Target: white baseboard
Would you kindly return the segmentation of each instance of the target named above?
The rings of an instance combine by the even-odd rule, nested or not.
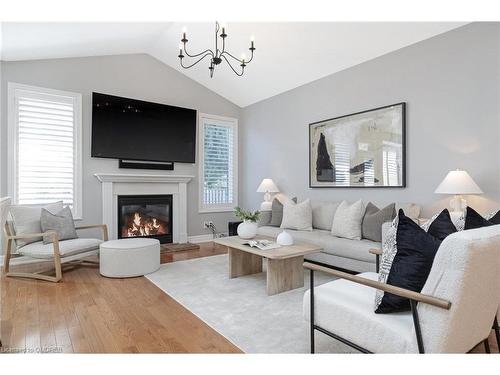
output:
[[[212,234],[206,234],[202,235],[190,236],[188,238],[188,242],[193,243],[197,243],[208,242],[213,241],[214,238]],[[224,233],[220,233],[223,237],[227,237],[228,235],[228,233],[226,232]]]
[[[205,235],[188,236],[188,242],[193,243],[197,243],[208,242],[213,240],[213,235],[211,234],[203,234]]]

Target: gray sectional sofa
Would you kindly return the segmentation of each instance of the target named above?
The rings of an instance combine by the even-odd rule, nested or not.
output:
[[[365,239],[355,240],[337,237],[332,235],[330,230],[315,228],[313,224],[313,231],[304,231],[285,229],[293,237],[296,242],[302,242],[311,243],[322,247],[323,251],[306,256],[306,259],[335,267],[357,272],[375,272],[376,266],[376,260],[375,255],[369,253],[370,248],[382,248],[382,243]],[[258,234],[275,238],[283,229],[278,226],[269,226],[271,211],[262,212],[258,230]],[[403,208],[406,214],[417,220],[420,212],[420,207],[411,203],[397,204],[395,209]],[[318,222],[314,217],[317,211],[313,208],[319,205],[323,205],[332,202],[312,202],[313,210],[313,223]],[[390,226],[390,222],[384,224],[381,229],[383,238],[385,233]]]

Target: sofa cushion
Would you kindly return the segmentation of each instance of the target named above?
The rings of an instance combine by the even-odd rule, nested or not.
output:
[[[283,206],[283,218],[280,227],[284,229],[304,230],[308,231],[312,231],[312,210],[309,198],[301,203],[286,202]]]
[[[59,241],[59,250],[61,258],[99,249],[99,245],[104,241],[98,239],[90,238],[79,238],[62,241]],[[28,244],[19,249],[20,254],[34,258],[43,259],[53,259],[53,243],[45,244],[41,241],[37,242]]]
[[[54,231],[58,233],[58,238],[61,242],[63,240],[74,239],[78,237],[75,227],[73,218],[70,207],[66,206],[60,211],[55,214],[53,214],[46,209],[42,208],[40,222],[41,220],[41,227],[43,232]],[[53,243],[53,235],[44,235],[43,240],[44,244]]]
[[[10,206],[10,214],[12,218],[12,226],[16,235],[28,234],[33,233],[38,233],[42,232],[41,224],[40,220],[42,207],[52,213],[60,212],[63,208],[63,201],[60,201],[49,204],[35,205],[14,205]],[[36,238],[24,239],[19,239],[15,241],[18,248],[33,242],[41,241],[42,237],[34,237]]]
[[[421,208],[419,205],[412,203],[396,203],[396,212],[399,212],[400,209],[402,209],[405,215],[415,221],[418,220],[419,216],[420,216]]]
[[[333,222],[334,215],[337,208],[340,203],[339,202],[317,201],[311,201],[312,211],[312,224],[313,228],[318,229],[327,230],[331,230]]]
[[[368,239],[373,241],[380,242],[382,241],[382,227],[383,223],[392,221],[396,214],[395,207],[395,203],[390,204],[384,208],[380,209],[376,206],[373,203],[369,202],[366,208],[362,223],[362,238]]]
[[[380,243],[368,240],[353,240],[332,236],[330,231],[318,230],[316,229],[312,231],[306,231],[286,230],[293,237],[295,242],[305,242],[323,247],[322,248],[321,252],[327,254],[373,263],[375,262],[375,256],[368,251],[373,248],[380,248],[381,244]],[[269,226],[266,226],[258,228],[258,234],[265,236],[276,237],[281,231],[281,229]]]
[[[334,216],[332,228],[332,235],[350,239],[361,240],[361,226],[362,220],[365,210],[362,200],[359,200],[351,204],[347,203],[346,201],[342,201],[337,208]]]
[[[270,225],[272,211],[260,211],[259,219],[257,222],[258,226],[265,226]]]
[[[315,303],[315,324],[370,351],[380,353],[415,352],[416,348],[411,313],[407,312],[384,315],[374,313],[372,304],[376,289],[340,279],[314,287]],[[306,320],[310,320],[310,294],[309,289],[303,296],[303,313]],[[372,280],[377,280],[377,273],[368,272],[357,275]]]
[[[274,198],[272,202],[271,217],[269,225],[272,226],[280,227],[281,223],[282,223],[283,213],[283,203],[285,203],[290,199],[283,195],[281,195],[281,200],[282,198],[283,202],[277,197]],[[297,202],[297,198],[295,197],[290,200],[295,203]]]

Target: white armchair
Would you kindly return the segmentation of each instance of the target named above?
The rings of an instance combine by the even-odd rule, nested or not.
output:
[[[93,255],[97,255],[99,250],[99,245],[104,241],[108,241],[108,230],[105,224],[79,226],[75,228],[78,231],[93,228],[98,228],[102,230],[102,240],[97,238],[77,238],[60,241],[57,232],[53,231],[49,231],[44,233],[15,233],[13,223],[7,222],[4,226],[4,239],[6,242],[3,271],[5,276],[10,277],[14,277],[31,278],[54,282],[59,282],[62,278],[62,264],[68,264],[72,265],[89,263],[96,264],[96,262],[83,259]],[[10,272],[12,255],[14,251],[19,254],[29,258],[37,259],[41,261],[54,261],[54,276],[46,275],[41,272],[34,273],[20,272]],[[52,236],[52,243],[45,244],[40,240],[44,236]],[[16,248],[15,243],[19,240],[24,241],[22,246]],[[37,240],[32,242],[35,237]]]
[[[487,341],[498,307],[500,279],[500,225],[482,228],[454,233],[445,239],[437,252],[430,274],[422,290],[418,293],[378,282],[376,273],[364,273],[355,276],[306,262],[304,266],[311,271],[311,289],[305,293],[303,305],[305,319],[310,321],[311,352],[315,351],[314,336],[316,329],[362,352],[397,353],[466,353],[483,340],[488,353]],[[388,314],[374,314],[374,297],[376,288],[410,299],[412,311]],[[337,276],[338,280],[314,287],[314,273],[316,269]]]

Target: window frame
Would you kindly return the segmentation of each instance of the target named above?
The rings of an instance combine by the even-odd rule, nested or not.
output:
[[[8,193],[14,204],[18,204],[17,189],[16,185],[18,169],[17,167],[18,141],[18,121],[17,100],[19,91],[23,91],[38,94],[42,96],[63,96],[68,97],[73,101],[74,139],[73,138],[74,156],[73,165],[74,169],[73,192],[73,203],[72,212],[74,220],[82,220],[82,136],[82,94],[78,93],[47,88],[11,82],[8,82],[7,98],[8,134],[7,160],[8,164]]]
[[[204,113],[198,113],[198,157],[199,193],[199,213],[231,212],[238,203],[238,146],[239,142],[238,133],[238,119],[234,118],[208,114]],[[205,120],[209,120],[212,122],[217,122],[222,125],[231,127],[233,130],[233,200],[230,204],[204,205],[204,132]]]

